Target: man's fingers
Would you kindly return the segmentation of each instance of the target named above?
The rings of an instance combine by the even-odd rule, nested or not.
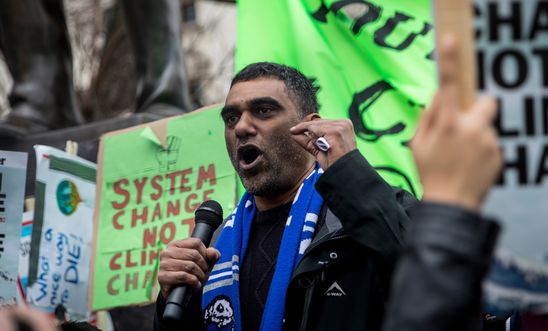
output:
[[[303,148],[313,155],[317,155],[319,151],[316,147],[314,143],[319,137],[324,136],[319,132],[318,123],[322,120],[317,120],[313,121],[303,122],[289,129],[294,140]]]
[[[308,135],[304,134],[293,134],[292,137],[300,146],[306,149],[309,143],[310,142],[315,140]]]
[[[436,114],[439,118],[442,124],[448,123],[454,121],[455,117],[458,112],[460,103],[459,97],[458,74],[458,67],[456,41],[453,36],[448,35],[443,37],[439,51],[438,63],[440,84],[440,104],[441,108],[439,114]]]
[[[168,245],[168,247],[172,246],[184,248],[196,248],[203,245],[203,244],[200,239],[190,237],[185,239],[179,240],[175,240],[171,241]]]
[[[208,269],[208,264],[206,260],[205,251],[203,255],[196,250],[192,249],[185,249],[179,248],[177,249],[171,248],[163,251],[160,254],[161,263],[165,261],[167,264],[171,261],[177,260],[184,261],[189,261],[194,263],[198,265],[202,270],[207,271]]]
[[[293,134],[303,134],[308,131],[312,123],[312,121],[308,121],[304,122],[301,122],[298,124],[290,128],[290,132]]]
[[[206,253],[207,260],[209,267],[208,271],[209,270],[211,270],[217,261],[220,259],[221,255],[219,251],[217,249],[213,248],[209,247],[211,248],[207,248]]]
[[[415,138],[420,137],[416,139],[418,139],[430,129],[434,115],[433,110],[429,108],[423,111],[419,120],[417,126],[415,133]]]
[[[422,116],[424,116],[424,113],[429,112],[430,112],[430,115],[427,121],[428,121],[425,125],[425,129],[429,129],[434,125],[441,110],[440,110],[442,106],[441,101],[441,96],[442,98],[440,91],[437,91],[434,96],[433,99],[432,104],[425,111]]]
[[[348,133],[353,133],[354,131],[353,126],[351,121],[346,119],[331,120],[319,119],[300,123],[289,129],[293,135],[305,135],[314,140],[320,137],[341,137]]]
[[[58,330],[53,319],[47,315],[41,312],[36,311],[25,308],[18,308],[13,310],[12,314],[20,320],[24,321],[30,326],[31,326],[33,331],[56,331]]]
[[[408,146],[412,148],[417,142],[428,138],[422,138],[429,134],[428,133],[434,126],[441,107],[440,102],[440,93],[437,91],[433,98],[432,104],[427,108],[423,111],[419,119],[415,133]]]
[[[315,144],[316,139],[313,139],[306,135],[302,134],[298,135],[292,135],[292,138],[303,148],[307,151],[314,156],[317,156],[320,151]]]
[[[292,138],[304,149],[310,153],[315,156],[319,153],[319,150],[315,144],[315,141],[319,138],[315,135],[308,132],[310,131],[305,131],[302,133],[296,134],[292,134]]]
[[[179,240],[175,240],[169,243],[167,247],[168,249],[171,247],[184,248],[197,250],[202,256],[205,256],[206,252],[206,248],[202,241],[196,238],[186,238],[188,239]]]
[[[12,319],[9,314],[11,312],[6,309],[1,309],[0,312],[0,330],[9,331],[18,331],[16,330],[15,330],[15,326]]]
[[[313,140],[325,135],[325,130],[324,126],[334,125],[330,120],[326,125],[326,120],[314,120],[312,121],[302,122],[295,126],[290,128],[290,132],[294,135],[304,135]]]
[[[190,261],[176,260],[172,260],[162,265],[162,270],[168,272],[185,272],[193,275],[197,277],[200,281],[204,281],[207,273],[209,269],[204,269],[196,263]]]
[[[164,273],[158,275],[158,279],[161,284],[171,284],[171,288],[182,285],[189,285],[195,288],[200,288],[202,285],[202,283],[198,277],[192,274],[182,271],[177,272],[173,272],[162,274]]]
[[[496,99],[492,97],[488,96],[480,97],[473,106],[471,110],[471,115],[476,117],[482,123],[487,124],[491,124],[494,120],[497,114],[497,110],[498,106]]]

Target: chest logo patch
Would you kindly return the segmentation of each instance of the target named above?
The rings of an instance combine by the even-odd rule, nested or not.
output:
[[[327,290],[324,294],[326,296],[333,297],[337,297],[346,296],[346,294],[344,291],[337,282],[334,282]]]

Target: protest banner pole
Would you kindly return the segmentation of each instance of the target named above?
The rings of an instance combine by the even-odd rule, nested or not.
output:
[[[35,198],[33,197],[29,197],[27,198],[26,198],[24,203],[25,209],[25,211],[34,211],[35,207]]]
[[[95,266],[97,243],[97,236],[100,210],[99,210],[101,195],[102,185],[99,184],[102,183],[103,169],[104,142],[101,136],[99,141],[99,145],[97,159],[97,167],[96,184],[95,199],[96,203],[93,214],[93,224],[91,248],[92,248],[90,262],[90,272],[88,292],[88,310],[91,312],[99,312],[93,309],[94,292],[95,280]]]
[[[70,140],[67,140],[66,143],[65,151],[67,154],[77,156],[78,150],[78,143],[74,141]]]
[[[461,99],[460,109],[466,109],[473,104],[477,90],[475,50],[473,22],[473,2],[470,0],[434,0],[433,3],[436,31],[436,44],[438,50],[443,36],[450,34],[455,38],[458,45],[457,49],[458,77],[459,91],[461,95]]]

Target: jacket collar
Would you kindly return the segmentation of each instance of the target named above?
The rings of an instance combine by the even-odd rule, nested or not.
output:
[[[326,240],[332,237],[343,233],[343,228],[341,223],[339,219],[332,212],[325,204],[322,208],[316,229],[314,237],[310,245],[310,247],[314,246],[318,243]],[[224,226],[228,219],[227,217],[224,221],[214,233],[211,242],[211,246],[213,247],[221,233]]]
[[[313,246],[317,243],[327,239],[335,235],[343,233],[343,228],[341,223],[339,219],[332,212],[328,207],[324,205],[320,214],[319,221],[317,225],[316,232],[314,237],[310,245]]]

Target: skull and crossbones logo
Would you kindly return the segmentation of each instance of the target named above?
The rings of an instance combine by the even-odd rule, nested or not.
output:
[[[233,331],[234,319],[234,311],[230,299],[224,295],[220,295],[215,297],[213,301],[207,305],[204,312],[206,325],[209,324],[214,324],[220,329],[228,326],[232,324],[231,328]]]

